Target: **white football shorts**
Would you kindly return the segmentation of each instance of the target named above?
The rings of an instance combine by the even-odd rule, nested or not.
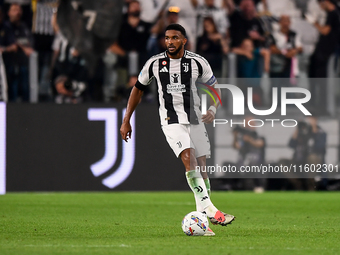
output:
[[[204,123],[202,122],[197,125],[183,124],[172,124],[161,127],[168,143],[174,152],[177,157],[179,157],[182,151],[186,149],[191,148],[195,149],[196,158],[203,156],[210,158],[211,153],[210,148],[210,143],[206,129]]]

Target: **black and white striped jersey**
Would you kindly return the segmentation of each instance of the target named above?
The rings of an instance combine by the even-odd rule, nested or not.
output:
[[[138,80],[135,86],[142,91],[149,85],[153,78],[155,78],[158,86],[159,113],[160,115],[161,125],[167,125],[176,123],[185,124],[198,124],[198,120],[201,118],[200,105],[200,100],[195,81],[199,78],[204,83],[211,86],[216,83],[216,79],[214,76],[210,66],[206,59],[199,55],[189,51],[185,51],[183,57],[179,59],[173,59],[168,57],[166,52],[153,56],[147,61],[139,75]]]
[[[54,31],[52,25],[51,19],[53,14],[53,9],[57,9],[58,5],[58,1],[56,0],[38,0],[40,1],[35,1],[37,6],[33,6],[33,17],[32,32],[37,34],[50,35],[54,35]]]

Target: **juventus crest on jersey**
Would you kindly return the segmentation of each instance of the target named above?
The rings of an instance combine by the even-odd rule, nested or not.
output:
[[[179,59],[173,59],[168,57],[166,52],[154,56],[149,59],[144,66],[139,76],[136,86],[139,90],[144,90],[147,85],[149,85],[153,78],[155,78],[158,86],[159,113],[160,115],[161,125],[166,125],[175,123],[186,124],[198,124],[199,117],[201,119],[200,102],[196,86],[196,80],[199,78],[205,83],[212,86],[216,83],[216,78],[214,77],[210,66],[206,59],[199,55],[185,50],[183,57]]]

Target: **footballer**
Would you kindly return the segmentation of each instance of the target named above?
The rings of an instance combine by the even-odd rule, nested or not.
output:
[[[206,172],[196,172],[196,165],[201,168],[206,166],[206,158],[210,156],[210,144],[205,127],[204,123],[211,123],[214,119],[218,105],[220,100],[216,100],[217,104],[212,101],[207,113],[203,116],[200,110],[200,101],[195,83],[195,81],[199,78],[206,84],[213,87],[217,83],[210,66],[206,59],[199,55],[183,49],[187,42],[185,29],[180,24],[171,24],[166,28],[165,35],[166,51],[150,58],[145,64],[131,93],[128,101],[127,108],[120,131],[123,140],[127,142],[131,135],[132,131],[130,123],[130,119],[141,99],[143,92],[153,79],[157,81],[158,90],[159,112],[162,129],[168,143],[178,158],[181,158],[185,168],[187,182],[194,194],[196,202],[196,207],[197,211],[204,212],[210,220],[212,224],[225,226],[233,221],[235,217],[218,210],[211,201],[210,196],[210,182]],[[205,235],[212,236],[216,234],[209,228]],[[216,88],[217,94],[221,94],[220,90]]]

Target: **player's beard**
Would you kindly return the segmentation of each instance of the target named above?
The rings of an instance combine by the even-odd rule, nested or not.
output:
[[[168,48],[167,49],[168,54],[172,56],[174,56],[178,54],[182,49],[183,47],[183,42],[174,52],[170,52]]]

